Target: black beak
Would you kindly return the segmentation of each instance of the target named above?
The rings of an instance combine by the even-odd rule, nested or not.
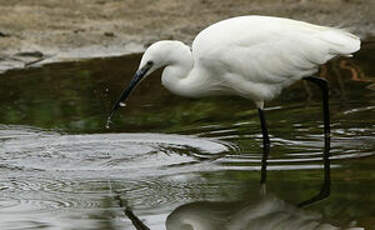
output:
[[[153,65],[153,63],[152,62],[148,62],[147,64],[136,72],[128,87],[124,89],[120,96],[114,105],[108,117],[108,121],[109,123],[111,119],[116,110],[120,107],[121,103],[122,102],[126,100],[133,90],[143,78]]]

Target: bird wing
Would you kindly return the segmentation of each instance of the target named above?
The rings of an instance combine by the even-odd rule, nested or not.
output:
[[[282,18],[261,16],[243,16],[229,19],[219,22],[210,26],[198,34],[193,43],[193,53],[195,65],[199,65],[211,70],[217,76],[224,76],[228,73],[232,73],[242,77],[246,80],[258,83],[277,84],[282,83],[289,84],[303,77],[317,72],[319,65],[338,55],[347,55],[358,50],[360,46],[360,39],[349,33],[339,29],[315,25],[295,20]]]

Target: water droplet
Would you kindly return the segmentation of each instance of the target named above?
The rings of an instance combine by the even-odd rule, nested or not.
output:
[[[119,103],[120,107],[125,107],[126,105],[126,103],[122,102]]]
[[[107,120],[105,127],[107,129],[109,129],[112,122],[111,119],[111,117],[108,117]]]

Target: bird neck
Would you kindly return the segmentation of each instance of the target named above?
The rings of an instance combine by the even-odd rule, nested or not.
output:
[[[162,76],[162,83],[168,90],[177,95],[190,97],[189,89],[191,89],[195,86],[189,85],[187,81],[190,77],[193,66],[193,58],[190,49],[186,47],[180,47],[176,49],[171,50],[170,59],[167,64],[163,71]]]

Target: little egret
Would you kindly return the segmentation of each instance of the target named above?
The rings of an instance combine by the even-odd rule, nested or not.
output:
[[[264,114],[264,102],[270,100],[281,93],[282,89],[301,79],[308,80],[316,84],[322,89],[323,95],[324,130],[325,137],[329,137],[330,132],[328,98],[328,88],[326,80],[315,76],[320,65],[337,56],[349,56],[360,49],[360,39],[356,36],[341,29],[315,25],[300,21],[285,18],[262,16],[240,16],[218,22],[208,27],[199,33],[193,41],[192,48],[179,41],[163,40],[152,44],[143,55],[139,67],[129,85],[121,94],[108,117],[108,125],[114,113],[140,82],[157,69],[164,67],[161,80],[163,85],[174,94],[196,98],[214,95],[237,95],[253,101],[257,107],[261,124],[264,146],[269,146],[270,142]]]

